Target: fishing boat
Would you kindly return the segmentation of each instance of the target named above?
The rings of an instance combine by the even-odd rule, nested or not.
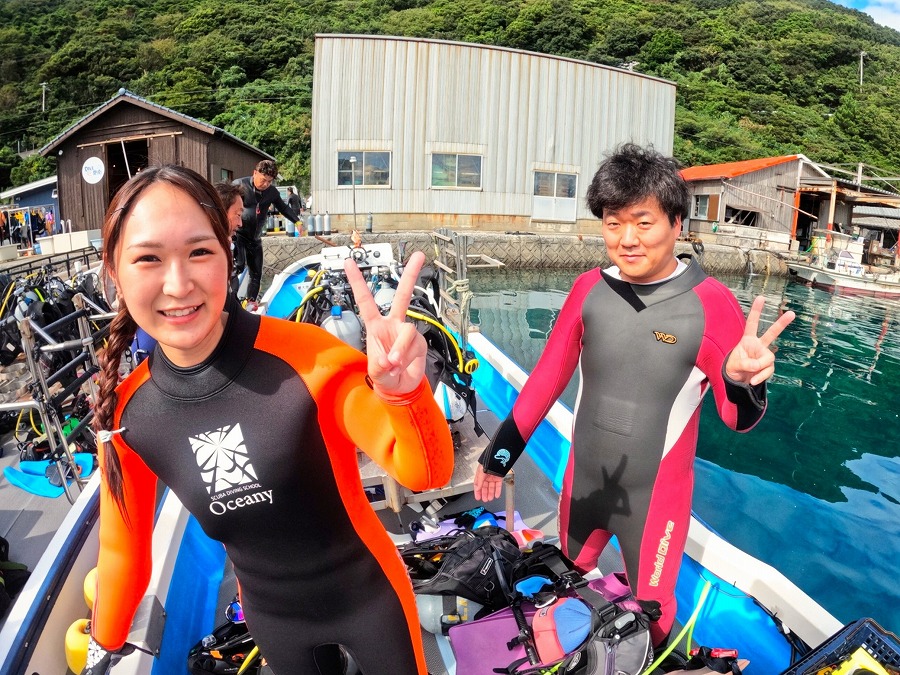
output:
[[[808,647],[822,646],[833,660],[846,646],[842,637],[849,629],[776,570],[732,546],[697,518],[693,518],[677,590],[679,625],[692,626],[694,643],[735,649],[751,663],[744,672],[754,675],[819,672],[797,669],[796,664]],[[366,478],[366,466],[361,468],[365,485],[373,486],[372,503],[399,545],[410,540],[408,525],[430,507],[429,518],[441,515],[436,506],[454,496],[447,509],[465,508],[470,495],[473,463],[487,436],[506,415],[528,375],[486,336],[459,324],[460,312],[466,313],[465,297],[453,296],[443,278],[434,282],[426,275],[418,287],[424,302],[410,306],[412,313],[427,317],[427,303],[437,303],[440,328],[413,315],[447,340],[444,351],[452,356],[435,392],[451,424],[462,435],[454,478],[446,488],[425,493],[396,492],[375,473]],[[208,538],[174,495],[167,491],[160,497],[153,542],[154,574],[128,640],[150,652],[134,652],[115,667],[116,675],[168,675],[187,672],[186,657],[191,647],[221,622],[223,609],[234,590],[222,546]],[[66,632],[82,630],[90,612],[84,597],[84,580],[98,557],[98,478],[94,477],[74,504],[0,630],[0,675],[66,673]],[[366,274],[377,301],[387,307],[404,258],[382,243],[324,248],[320,254],[298,261],[276,277],[261,303],[263,310],[289,320],[310,318],[327,307],[326,328],[352,342],[360,339],[341,271],[345,257],[354,258]],[[572,425],[572,412],[557,402],[529,443],[527,454],[516,465],[515,508],[524,522],[553,537],[557,492],[560,488]],[[423,631],[430,670],[434,675],[456,675],[456,662],[447,637]],[[453,289],[464,289],[465,245],[460,239],[449,239],[459,266],[449,265],[442,244],[434,261],[440,277],[451,276]],[[900,655],[887,635],[887,664],[900,668]],[[474,389],[478,404],[467,399],[466,388]],[[800,663],[808,663],[813,650]],[[482,426],[488,434],[476,434]]]
[[[862,244],[855,238],[844,233],[828,230],[816,230],[810,257],[785,262],[793,279],[836,294],[869,296],[881,298],[900,297],[900,270],[896,267],[886,267],[863,264]]]

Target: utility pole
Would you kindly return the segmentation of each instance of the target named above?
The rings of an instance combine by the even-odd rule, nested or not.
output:
[[[859,82],[860,92],[862,92],[863,82],[863,78],[864,58],[868,55],[866,51],[861,50],[859,54]]]
[[[47,82],[43,82],[39,84],[42,88],[42,112],[45,112],[46,108],[46,93],[48,85]]]

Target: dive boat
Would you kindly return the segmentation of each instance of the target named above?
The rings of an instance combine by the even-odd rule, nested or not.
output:
[[[841,623],[778,571],[741,551],[693,517],[677,591],[680,625],[692,624],[694,643],[732,648],[751,661],[745,672],[754,675],[811,672],[790,669],[807,648],[825,644],[842,630]],[[137,651],[118,662],[115,675],[171,675],[188,672],[186,662],[189,649],[221,623],[223,598],[229,599],[234,588],[225,583],[227,566],[222,546],[208,538],[174,495],[166,491],[160,498],[154,534],[154,572],[128,641],[146,647],[150,654]],[[0,629],[0,675],[43,675],[67,672],[64,644],[68,631],[81,629],[90,614],[84,597],[84,580],[97,560],[98,479],[95,475],[75,503]],[[387,243],[329,248],[297,262],[278,275],[261,301],[262,311],[293,321],[328,309],[324,326],[352,342],[361,339],[354,318],[341,271],[345,257],[355,258],[371,283],[377,302],[387,307],[402,265]],[[461,335],[442,322],[439,328],[414,316],[447,338],[444,351],[450,354],[450,375],[438,377],[446,386],[436,394],[452,424],[472,419],[476,407],[488,432],[507,415],[528,374],[485,336],[470,330]],[[523,521],[542,528],[547,536],[553,536],[555,496],[561,484],[573,414],[557,401],[530,441],[526,454],[516,466],[516,482],[529,488],[515,492],[515,505]],[[422,503],[457,495],[449,511],[470,498],[473,459],[486,442],[471,423],[459,427],[463,436],[454,485],[426,493],[392,492],[385,483],[385,495],[373,492],[372,506],[388,516],[382,518],[398,545],[410,540],[404,517],[414,519],[422,512]],[[422,631],[433,675],[456,675],[455,659],[446,637]],[[427,301],[411,311],[425,317],[427,303],[443,304],[444,288],[425,279],[418,289]],[[467,399],[466,388],[473,388],[479,403]],[[693,623],[690,616],[697,610],[701,619]],[[373,487],[383,478],[371,476]]]
[[[900,269],[874,266],[863,264],[861,245],[853,236],[830,230],[816,230],[813,242],[812,255],[807,258],[785,262],[793,279],[836,294],[869,296],[881,298],[900,297]]]

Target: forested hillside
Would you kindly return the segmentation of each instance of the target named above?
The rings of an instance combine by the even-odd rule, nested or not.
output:
[[[818,0],[308,0],[3,0],[0,4],[0,189],[54,174],[53,160],[19,157],[19,151],[37,148],[124,87],[149,99],[221,127],[278,157],[285,177],[307,185],[314,34],[319,33],[393,34],[492,44],[588,60],[667,78],[678,84],[675,153],[687,166],[797,152],[828,164],[868,163],[895,177],[900,174],[900,32],[877,25],[865,14]],[[860,87],[861,52],[864,78]]]

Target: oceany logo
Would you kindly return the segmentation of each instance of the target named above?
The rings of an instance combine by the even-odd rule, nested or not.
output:
[[[216,515],[221,515],[234,510],[259,503],[273,503],[272,490],[248,492],[260,487],[255,470],[250,461],[239,423],[189,438],[202,478],[207,484],[208,493],[213,496],[209,510]]]
[[[511,457],[509,451],[505,449],[499,449],[494,455],[494,459],[498,460],[503,467],[506,467]]]
[[[676,336],[659,331],[654,331],[654,335],[657,340],[666,344],[676,344],[677,340]]]

